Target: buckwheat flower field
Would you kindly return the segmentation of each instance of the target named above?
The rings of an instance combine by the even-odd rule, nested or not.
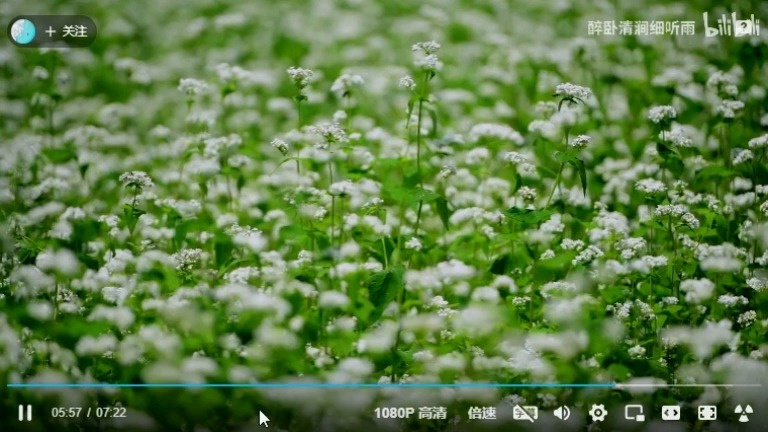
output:
[[[28,49],[5,43],[0,48],[0,412],[5,430],[144,430],[222,431],[259,429],[259,411],[270,416],[270,430],[301,431],[619,430],[655,431],[714,430],[765,430],[768,403],[768,28],[754,35],[706,37],[702,13],[708,13],[710,28],[722,14],[768,19],[766,1],[708,2],[437,0],[14,1],[0,3],[3,19],[29,13],[89,15],[98,24],[98,37],[89,49]],[[609,31],[610,22],[693,21],[695,34],[631,34]],[[198,388],[12,388],[14,384],[196,384]],[[417,407],[409,419],[376,418],[375,407]],[[85,409],[98,406],[126,410],[123,418],[85,418]],[[16,419],[17,404],[35,404],[35,422],[21,429]],[[646,422],[625,423],[626,403],[645,404]],[[718,406],[720,415],[714,422],[696,419],[698,405]],[[519,421],[514,406],[538,406],[538,421]],[[663,422],[661,405],[681,405],[682,421]],[[58,407],[83,407],[78,419],[54,418]],[[565,422],[550,414],[560,405],[572,406],[573,418]],[[589,417],[593,402],[608,410],[604,421]],[[738,404],[754,411],[747,423],[733,409]],[[270,388],[238,388],[235,384],[280,384]],[[496,414],[472,418],[473,408]]]

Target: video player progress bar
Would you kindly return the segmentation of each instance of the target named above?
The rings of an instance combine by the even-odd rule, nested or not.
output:
[[[399,383],[269,383],[9,383],[6,388],[19,389],[162,389],[172,388],[181,389],[227,388],[246,389],[414,389],[463,388],[512,388],[523,389],[530,388],[553,389],[583,388],[616,390],[638,388],[708,387],[734,388],[757,387],[762,387],[762,384],[675,384],[653,383],[554,383]]]

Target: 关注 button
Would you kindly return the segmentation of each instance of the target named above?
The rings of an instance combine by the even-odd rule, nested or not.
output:
[[[8,28],[8,37],[17,47],[28,48],[84,48],[89,46],[95,41],[97,34],[96,24],[91,18],[83,15],[25,15],[16,17],[10,21]]]

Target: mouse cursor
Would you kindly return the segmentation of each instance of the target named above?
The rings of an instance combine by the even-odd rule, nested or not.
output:
[[[268,425],[269,419],[262,411],[259,411],[259,424],[260,426],[269,427]]]

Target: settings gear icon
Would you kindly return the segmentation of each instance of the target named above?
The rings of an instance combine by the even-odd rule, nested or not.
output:
[[[605,417],[607,416],[607,412],[603,404],[593,404],[589,412],[593,422],[600,422],[604,421]]]

